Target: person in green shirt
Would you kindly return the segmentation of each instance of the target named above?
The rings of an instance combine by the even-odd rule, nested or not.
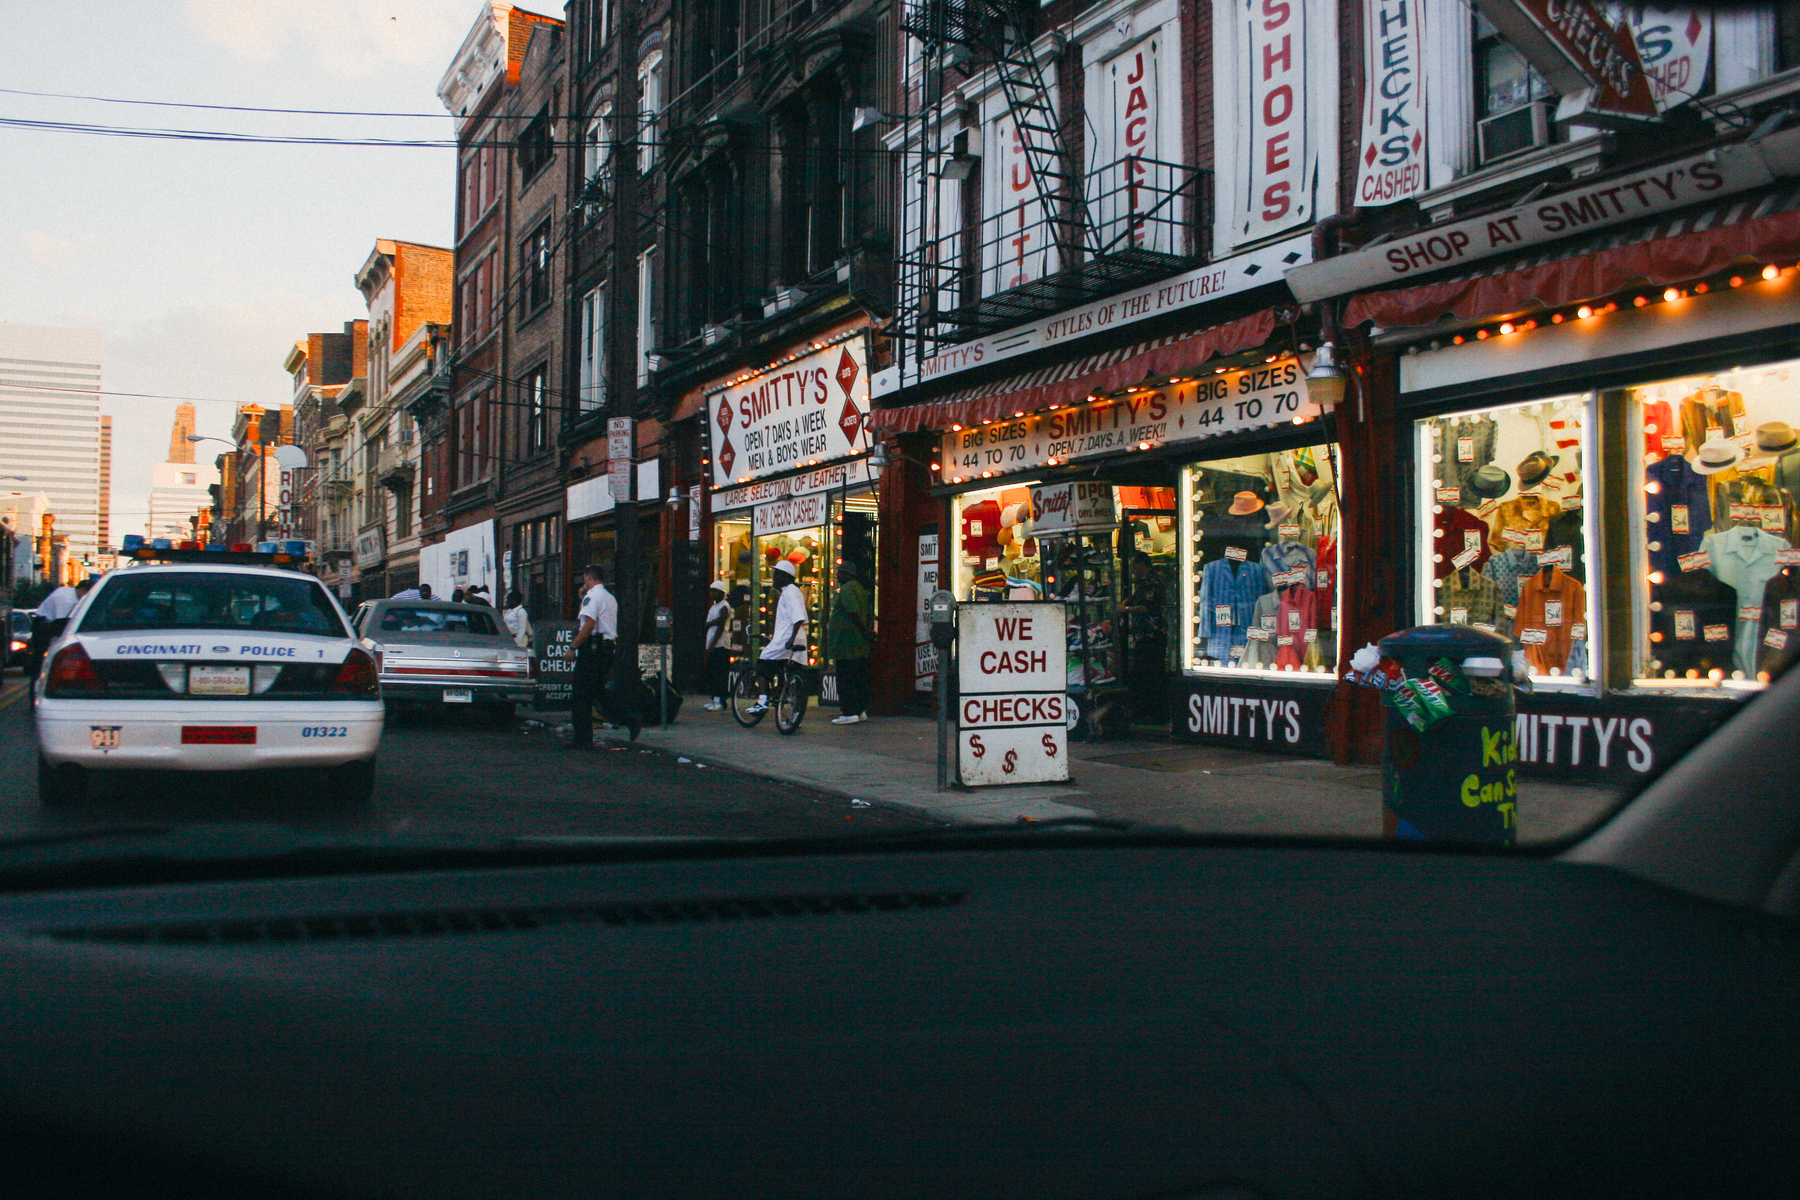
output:
[[[872,643],[872,594],[866,582],[868,563],[862,558],[846,558],[843,568],[843,582],[836,594],[826,632],[826,655],[835,661],[841,712],[832,724],[847,725],[866,721],[870,687],[870,651]]]

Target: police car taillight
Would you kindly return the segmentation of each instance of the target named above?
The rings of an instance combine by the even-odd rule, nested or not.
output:
[[[98,693],[105,689],[83,647],[76,643],[65,647],[54,656],[47,675],[45,695],[50,697]]]
[[[341,666],[328,690],[333,693],[374,696],[379,694],[379,669],[374,659],[362,648],[354,648]]]

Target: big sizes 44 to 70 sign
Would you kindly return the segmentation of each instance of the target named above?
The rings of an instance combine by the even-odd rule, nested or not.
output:
[[[1066,608],[1057,602],[963,604],[958,609],[958,778],[969,787],[1068,780]]]

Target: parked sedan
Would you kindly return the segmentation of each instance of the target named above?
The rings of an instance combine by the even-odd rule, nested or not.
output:
[[[471,705],[499,724],[511,719],[516,705],[535,698],[528,654],[517,647],[490,607],[428,600],[385,600],[365,603],[355,614],[354,624],[365,645],[377,658],[383,696],[390,706],[412,706],[445,709]]]

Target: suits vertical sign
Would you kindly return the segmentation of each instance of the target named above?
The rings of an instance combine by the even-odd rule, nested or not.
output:
[[[1358,207],[1380,207],[1411,198],[1426,189],[1426,124],[1422,72],[1423,0],[1370,0],[1364,7],[1364,68],[1359,169],[1355,202]]]
[[[1313,220],[1312,185],[1314,166],[1307,110],[1305,5],[1302,0],[1239,0],[1247,31],[1249,94],[1248,124],[1250,132],[1245,216],[1240,239],[1246,241],[1276,234]]]

